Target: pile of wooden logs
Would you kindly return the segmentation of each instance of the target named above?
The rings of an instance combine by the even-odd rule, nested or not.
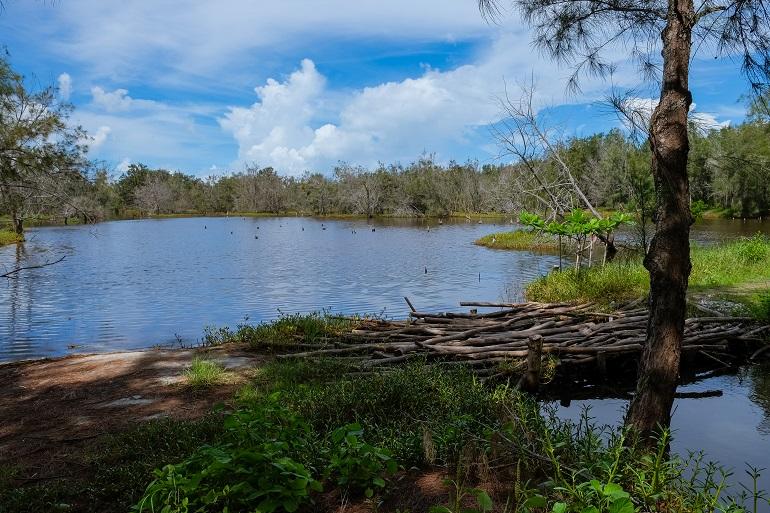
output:
[[[359,368],[370,369],[402,362],[420,356],[446,363],[464,362],[483,376],[498,375],[503,367],[508,374],[520,374],[532,380],[538,380],[540,363],[546,358],[559,367],[592,364],[605,367],[607,359],[639,357],[645,339],[648,316],[648,309],[632,304],[611,313],[595,312],[591,304],[497,303],[463,302],[461,306],[474,307],[467,313],[432,313],[416,311],[407,300],[411,309],[410,318],[403,321],[370,320],[365,322],[332,346],[299,353],[281,355],[282,358],[313,357],[344,357],[358,363]],[[686,319],[683,353],[696,353],[719,363],[739,347],[743,351],[762,351],[770,334],[770,325],[760,324],[748,317],[710,315]],[[483,307],[497,309],[487,313],[477,313]]]

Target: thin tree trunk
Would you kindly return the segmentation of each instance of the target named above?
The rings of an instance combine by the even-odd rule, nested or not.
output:
[[[24,230],[23,227],[23,220],[16,210],[12,209],[10,213],[14,232],[19,235],[22,235]]]
[[[693,0],[669,0],[667,24],[663,34],[663,79],[660,101],[652,115],[650,131],[650,144],[652,152],[652,170],[656,191],[656,230],[643,264],[650,271],[650,314],[645,345],[641,356],[636,394],[630,406],[626,423],[646,440],[650,440],[659,427],[670,426],[671,413],[678,377],[686,307],[686,293],[691,266],[689,254],[689,232],[692,219],[688,200],[689,194],[687,163],[689,148],[687,129],[687,117],[692,98],[688,86],[688,79],[692,29],[695,19]]]

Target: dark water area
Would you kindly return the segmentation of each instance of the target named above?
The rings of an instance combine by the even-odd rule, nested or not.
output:
[[[672,421],[673,451],[685,459],[693,452],[704,451],[704,461],[714,461],[734,474],[729,479],[731,495],[737,495],[742,490],[741,484],[748,487],[754,486],[746,473],[747,465],[765,469],[759,480],[760,488],[770,492],[770,364],[745,366],[733,375],[722,375],[679,387],[677,392],[696,393],[721,391],[722,395],[718,397],[677,398],[674,405]],[[621,426],[629,401],[618,399],[573,400],[567,407],[553,403],[559,417],[577,422],[587,407],[589,415],[597,425]],[[770,512],[770,507],[766,502],[757,511]]]
[[[175,219],[108,222],[92,226],[48,227],[30,230],[25,245],[0,247],[0,269],[44,263],[66,255],[66,260],[51,266],[21,272],[17,279],[0,279],[0,361],[57,356],[77,352],[111,351],[198,342],[206,326],[220,326],[274,319],[284,313],[325,311],[405,317],[409,309],[402,298],[407,295],[420,310],[457,310],[462,300],[519,300],[527,282],[548,272],[559,260],[553,255],[492,250],[474,245],[473,241],[486,234],[512,228],[510,220],[450,221],[440,225],[434,220],[320,220],[309,218],[183,218]],[[677,400],[673,423],[675,432],[674,449],[681,454],[703,448],[710,457],[735,470],[734,482],[745,482],[744,463],[770,468],[770,368],[749,366],[734,376],[721,376],[683,387],[682,391],[722,390],[722,397]],[[693,240],[704,245],[770,230],[769,221],[701,221],[693,227]],[[628,402],[624,400],[601,399],[572,402],[569,407],[559,407],[559,416],[577,419],[583,406],[589,406],[597,422],[618,425]],[[765,473],[761,485],[770,490],[770,474]]]

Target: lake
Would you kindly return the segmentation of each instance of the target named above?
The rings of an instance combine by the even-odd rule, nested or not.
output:
[[[409,309],[403,299],[406,295],[421,310],[456,310],[460,300],[518,300],[527,282],[547,272],[559,262],[556,256],[491,250],[473,245],[474,240],[489,233],[512,227],[504,221],[448,221],[439,226],[435,220],[320,220],[309,218],[262,218],[219,217],[106,222],[91,226],[47,227],[30,230],[25,245],[0,247],[0,269],[51,261],[66,254],[66,260],[48,267],[21,272],[19,278],[0,281],[0,361],[57,356],[70,353],[144,348],[156,345],[195,344],[206,326],[219,326],[273,319],[284,313],[323,311],[405,317]],[[673,423],[676,434],[674,448],[682,454],[691,449],[706,449],[709,455],[742,474],[744,461],[763,467],[770,459],[770,369],[750,366],[734,376],[721,376],[682,388],[686,391],[723,390],[722,397],[678,400]],[[694,226],[693,239],[707,243],[770,230],[768,221],[702,221]],[[577,418],[582,406],[590,405],[599,423],[618,424],[627,401],[607,399],[575,402],[558,410],[564,418]],[[770,490],[770,480],[766,474],[761,483]]]
[[[474,240],[489,233],[512,227],[504,221],[479,223],[457,220],[438,225],[436,220],[323,221],[311,218],[259,218],[222,217],[119,221],[83,226],[37,228],[29,231],[25,245],[0,247],[0,270],[47,262],[66,255],[66,259],[56,265],[22,272],[17,279],[0,279],[0,361],[63,355],[72,352],[119,350],[199,341],[204,328],[273,319],[282,313],[324,311],[381,315],[403,318],[409,311],[403,297],[408,296],[417,308],[425,310],[457,309],[459,300],[518,300],[527,282],[547,272],[559,262],[555,256],[491,250],[473,245]],[[714,221],[695,224],[694,239],[707,242],[770,230],[769,222]]]

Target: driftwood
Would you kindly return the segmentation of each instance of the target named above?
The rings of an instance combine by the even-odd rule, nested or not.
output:
[[[645,342],[649,311],[638,302],[632,302],[613,312],[597,312],[592,304],[462,302],[463,306],[499,309],[487,313],[441,312],[419,312],[407,299],[411,311],[406,321],[365,320],[348,334],[322,348],[280,355],[280,358],[314,358],[358,356],[360,370],[368,372],[420,356],[443,365],[465,364],[481,377],[520,374],[520,387],[530,390],[537,389],[542,374],[541,363],[544,358],[550,359],[557,371],[590,364],[598,368],[598,375],[605,376],[612,365],[620,360],[634,362],[639,356]],[[719,315],[715,312],[701,310],[705,316],[686,319],[682,349],[684,354],[724,366],[746,360],[747,354],[757,357],[767,349],[770,326],[751,318]]]

